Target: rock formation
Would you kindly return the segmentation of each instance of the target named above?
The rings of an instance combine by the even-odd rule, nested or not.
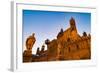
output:
[[[72,60],[76,59],[74,60],[83,59],[90,59],[91,54],[90,51],[90,45],[91,47],[90,42],[91,44],[90,36],[87,36],[86,32],[83,32],[83,36],[81,37],[77,32],[75,20],[76,19],[72,18],[70,20],[70,26],[67,30],[63,31],[61,28],[61,31],[58,33],[57,38],[58,39],[53,40],[47,44],[48,48],[48,58],[49,56],[48,60]]]
[[[47,45],[47,50],[44,50],[44,48],[45,48],[43,44],[41,51],[40,51],[38,47],[37,52],[35,55],[32,55],[32,62],[45,61],[49,61],[64,60],[75,60],[90,59],[91,57],[91,37],[90,33],[88,36],[86,32],[83,32],[83,36],[80,36],[77,31],[75,19],[72,17],[71,18],[69,22],[70,23],[70,27],[64,31],[61,27],[61,29],[57,36],[57,38],[50,41],[49,39],[45,40],[45,44]],[[34,43],[35,43],[35,38],[34,41],[32,37],[32,39],[30,38],[28,39],[27,39],[28,41],[26,43],[27,50],[26,50],[28,54],[32,54],[31,51],[32,48]],[[29,40],[30,39],[30,42]]]
[[[30,62],[32,59],[32,48],[36,40],[34,36],[35,34],[33,32],[32,36],[29,36],[26,41],[26,49],[23,54],[23,62]]]

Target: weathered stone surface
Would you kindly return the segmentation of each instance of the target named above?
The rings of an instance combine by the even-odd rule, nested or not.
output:
[[[57,36],[57,39],[54,40],[57,42],[52,41],[48,43],[50,44],[47,44],[48,48],[48,55],[51,56],[48,60],[50,59],[54,59],[55,58],[57,60],[73,60],[76,59],[74,60],[81,59],[90,59],[91,55],[91,52],[90,45],[91,47],[90,43],[91,43],[90,39],[91,41],[90,36],[91,35],[87,36],[86,32],[83,32],[83,36],[81,36],[77,33],[76,24],[74,18],[71,18],[70,21],[70,26],[67,30],[63,31],[60,31]]]
[[[26,43],[26,49],[23,54],[23,62],[31,62],[32,60],[32,48],[36,40],[34,36],[36,34],[33,33],[32,35],[27,38]]]
[[[76,19],[72,18],[70,20],[70,27],[64,31],[61,27],[61,29],[57,36],[57,39],[54,39],[50,41],[49,39],[45,40],[45,44],[47,45],[47,50],[44,50],[45,48],[43,45],[41,50],[37,49],[37,53],[30,58],[27,59],[30,59],[26,61],[30,61],[31,60],[33,62],[45,61],[49,61],[64,60],[78,60],[83,59],[81,60],[86,59],[91,59],[91,37],[90,33],[88,36],[86,32],[83,32],[83,36],[80,36],[77,31],[75,20]],[[33,45],[35,42],[35,38],[31,36],[32,37],[28,37],[30,38],[26,40],[28,40],[26,43],[27,50],[25,52],[24,50],[24,55],[27,54],[27,56],[30,55],[32,55],[31,50],[33,46]]]

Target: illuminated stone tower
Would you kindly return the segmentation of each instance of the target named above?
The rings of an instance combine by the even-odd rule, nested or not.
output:
[[[72,32],[74,30],[77,34],[76,24],[75,20],[72,16],[70,20],[70,27]]]

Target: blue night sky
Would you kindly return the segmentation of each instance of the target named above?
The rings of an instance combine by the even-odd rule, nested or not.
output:
[[[47,11],[43,11],[27,10],[23,10],[23,40],[24,50],[25,48],[25,44],[26,38],[32,34],[32,33],[36,33],[35,34],[36,41],[33,47],[33,53],[35,53],[38,46],[39,47],[41,48],[41,47],[44,43],[44,42],[47,38],[51,40],[56,38],[57,35],[61,28],[63,28],[63,30],[65,30],[70,27],[69,21],[72,16],[74,18],[76,22],[76,26],[79,34],[82,35],[83,31],[87,32],[87,34],[91,32],[91,13],[84,13],[80,12],[82,13],[76,12],[63,12]]]

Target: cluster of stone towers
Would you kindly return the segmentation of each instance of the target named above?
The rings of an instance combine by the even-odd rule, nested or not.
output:
[[[85,33],[84,31],[82,36],[79,35],[76,27],[76,23],[74,18],[72,17],[69,22],[70,23],[70,27],[64,31],[65,30],[61,29],[57,36],[57,38],[50,41],[49,39],[45,40],[45,44],[47,45],[47,50],[44,50],[44,48],[46,47],[42,46],[42,50],[40,52],[38,47],[37,52],[34,56],[32,53],[30,54],[31,56],[31,62],[45,61],[49,61],[64,60],[77,60],[86,59],[90,59],[91,57],[91,35],[89,34],[87,35],[86,31]],[[27,48],[26,53],[31,52],[29,46],[28,45],[30,44],[26,44],[27,46],[28,49],[29,47],[29,51]],[[32,42],[34,43],[30,42],[33,45],[35,42],[36,41]],[[24,53],[25,55],[25,50]],[[31,41],[33,40],[29,40]],[[24,58],[23,60],[25,60]]]

